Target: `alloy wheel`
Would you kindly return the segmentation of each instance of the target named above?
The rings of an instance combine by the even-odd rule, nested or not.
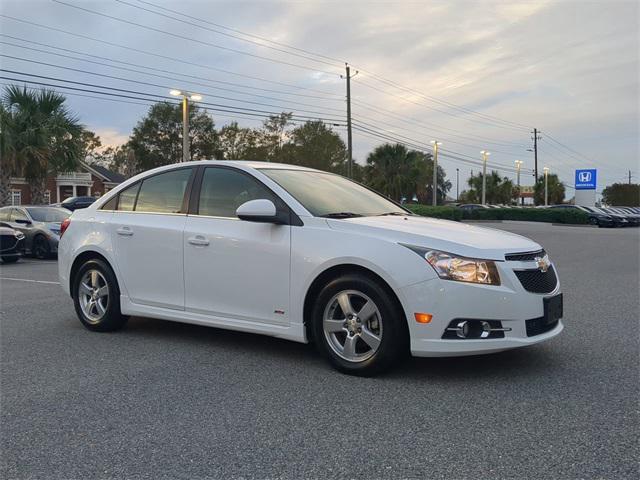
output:
[[[330,347],[339,357],[351,362],[363,362],[372,357],[377,351],[381,343],[383,330],[382,317],[376,304],[365,294],[356,290],[344,290],[335,295],[328,303],[325,309],[323,317],[323,329],[325,337]]]
[[[94,324],[100,322],[107,310],[109,299],[109,287],[105,278],[101,272],[95,269],[91,269],[84,274],[79,284],[78,291],[80,307],[87,320]]]

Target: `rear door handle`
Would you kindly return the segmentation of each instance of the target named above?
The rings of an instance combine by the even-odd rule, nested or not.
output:
[[[127,236],[131,236],[133,235],[133,231],[128,227],[121,227],[116,230],[116,231],[118,235]]]
[[[194,237],[189,237],[188,239],[188,243],[189,243],[196,246],[208,246],[210,243],[208,239],[201,235],[197,235]]]

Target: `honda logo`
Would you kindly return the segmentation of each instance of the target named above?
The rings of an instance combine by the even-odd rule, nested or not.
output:
[[[591,182],[592,178],[592,172],[588,171],[582,171],[580,172],[579,173],[579,181],[584,183],[588,183]]]

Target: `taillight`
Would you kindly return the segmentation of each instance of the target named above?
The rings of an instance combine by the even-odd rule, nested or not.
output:
[[[60,230],[60,236],[61,238],[69,226],[71,222],[71,219],[72,218],[68,217],[61,223]]]

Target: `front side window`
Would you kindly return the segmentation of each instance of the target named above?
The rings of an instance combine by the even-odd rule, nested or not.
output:
[[[314,216],[338,217],[388,215],[405,215],[409,213],[382,196],[352,181],[338,175],[316,171],[262,168],[261,171],[277,183],[288,192],[306,208]]]
[[[14,208],[11,213],[11,221],[15,222],[17,220],[29,220],[27,216],[22,210]]]
[[[257,180],[246,174],[238,171],[226,168],[206,168],[203,178],[200,193],[198,215],[235,218],[237,208],[247,201],[259,199],[267,199],[276,203],[275,195]]]
[[[142,182],[135,207],[135,211],[155,213],[177,213],[181,212],[185,191],[192,172],[192,168],[183,168],[145,178]]]

